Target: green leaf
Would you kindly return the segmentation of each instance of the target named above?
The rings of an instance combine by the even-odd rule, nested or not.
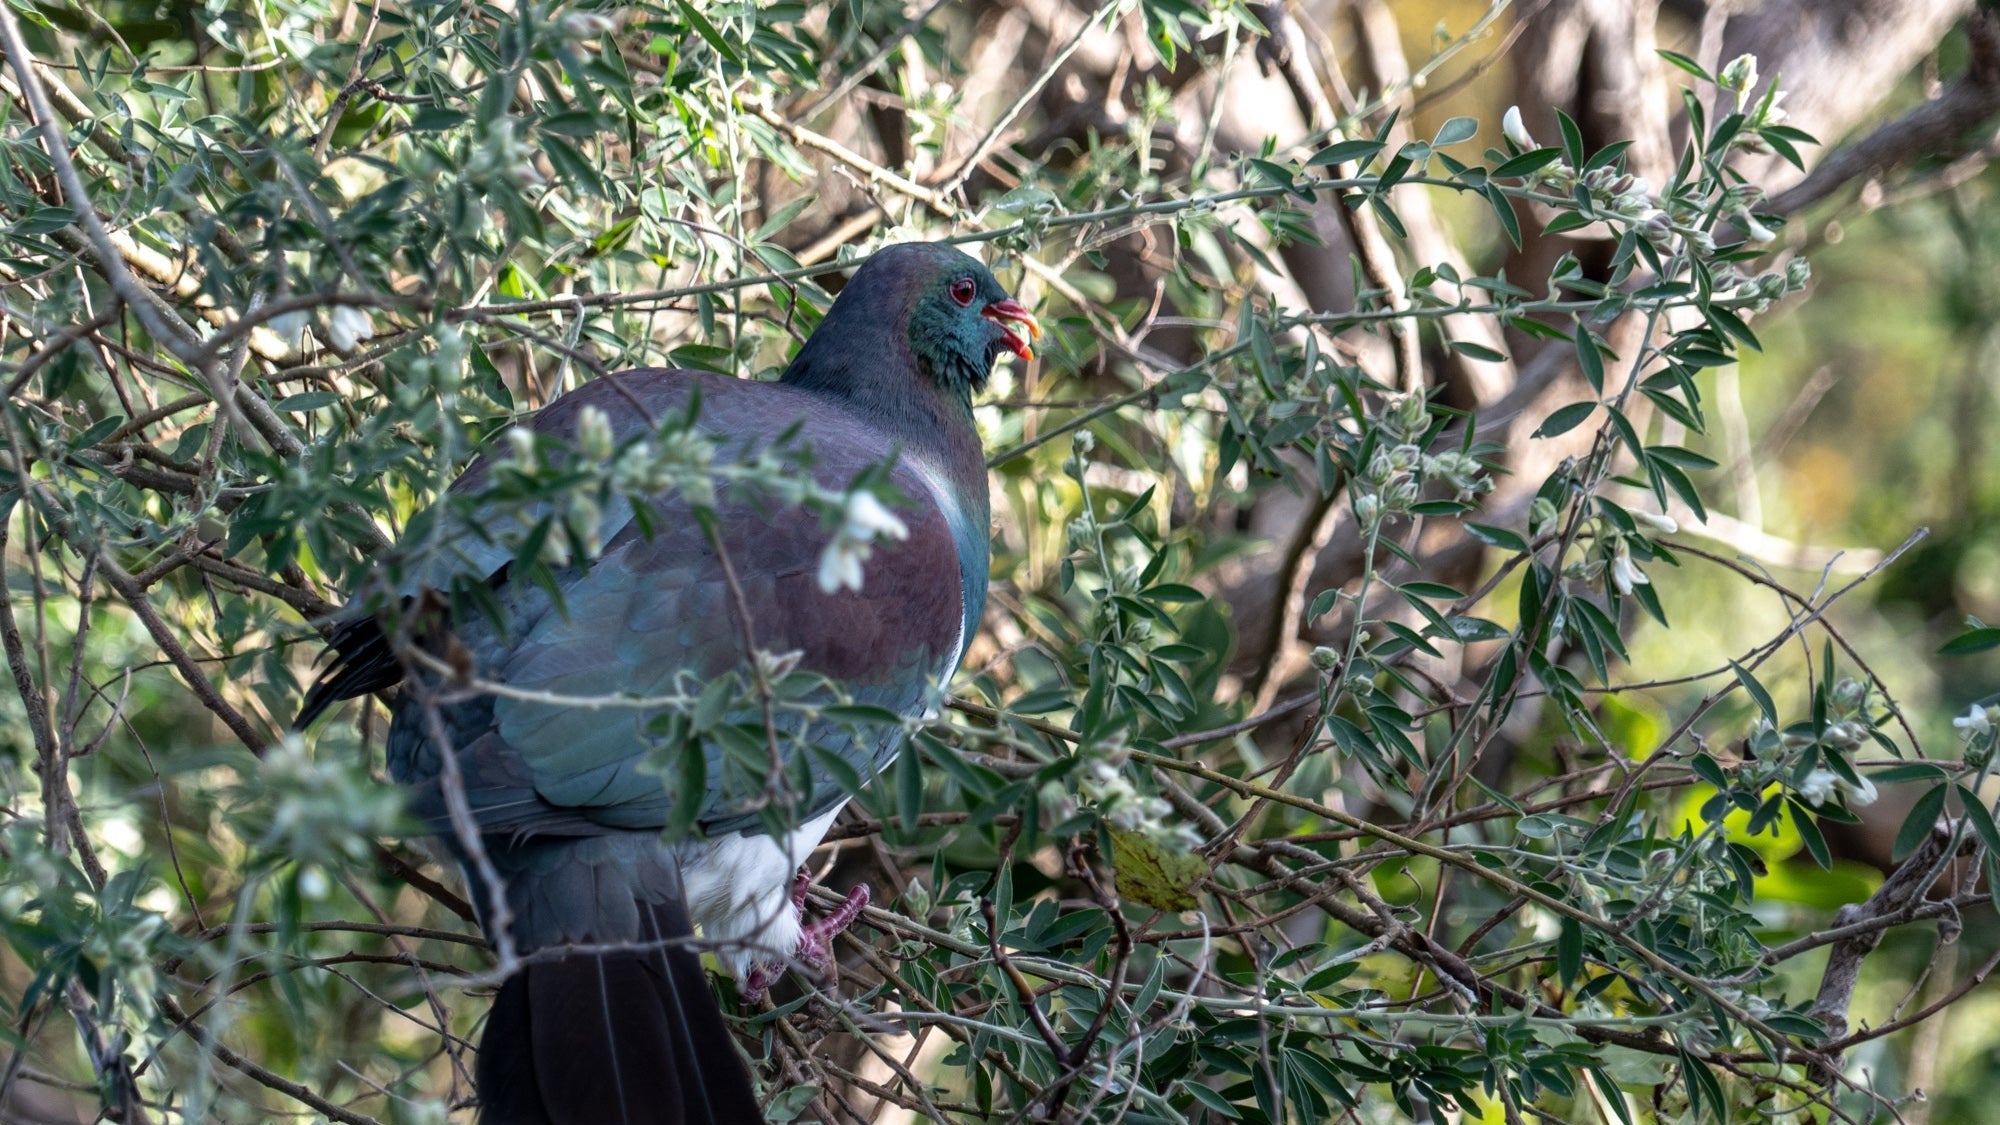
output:
[[[924,802],[924,781],[919,751],[913,741],[905,744],[897,765],[897,811],[903,830],[914,833],[918,828]]]
[[[506,262],[502,267],[499,273],[496,289],[501,296],[516,300],[526,299],[529,295],[529,283],[524,273],[513,262]]]
[[[1478,124],[1476,119],[1466,116],[1449,118],[1440,128],[1431,143],[1434,148],[1462,142],[1471,138],[1477,134]]]
[[[688,0],[675,0],[685,22],[695,30],[697,34],[728,61],[740,67],[744,65],[744,60],[734,45],[727,40],[716,26]]]
[[[1584,946],[1582,925],[1575,919],[1565,915],[1561,922],[1557,945],[1557,963],[1559,975],[1565,989],[1572,988],[1582,971],[1584,960]]]
[[[1707,1065],[1683,1048],[1678,1051],[1682,1064],[1691,1118],[1700,1121],[1709,1113],[1726,1123],[1728,1119],[1728,1104],[1719,1081]]]
[[[1924,843],[1940,818],[1948,791],[1947,785],[1939,784],[1928,790],[1915,801],[1895,837],[1891,857],[1899,862]]]
[[[1453,351],[1477,360],[1488,362],[1502,362],[1508,359],[1506,354],[1496,349],[1468,341],[1458,340],[1449,340],[1446,345]]]
[[[1444,584],[1426,581],[1412,581],[1401,584],[1398,588],[1401,593],[1412,596],[1432,599],[1455,600],[1465,597],[1463,592]]]
[[[1582,169],[1586,156],[1583,140],[1580,129],[1574,120],[1561,109],[1556,109],[1556,115],[1561,136],[1564,155],[1572,168]]]
[[[1208,1111],[1213,1114],[1228,1120],[1242,1120],[1242,1110],[1218,1092],[1205,1085],[1199,1080],[1188,1080],[1180,1083],[1180,1088],[1186,1091]]]
[[[1960,635],[1947,642],[1938,650],[1940,655],[1956,656],[1973,654],[1990,650],[2000,646],[2000,627],[1989,626],[1973,629]]]
[[[1605,371],[1602,354],[1596,341],[1585,325],[1579,321],[1574,338],[1581,370],[1595,392],[1601,396],[1604,390]]]
[[[1954,786],[1969,822],[1989,853],[2000,855],[2000,826],[1996,826],[1992,811],[1981,797],[1960,783]]]
[[[1586,401],[1567,405],[1556,410],[1533,432],[1533,437],[1554,437],[1573,429],[1591,415],[1601,405],[1595,401]]]
[[[1694,76],[1712,84],[1716,80],[1692,58],[1670,50],[1656,49],[1656,54],[1670,64]]]
[[[1827,1038],[1827,1031],[1823,1025],[1807,1017],[1794,1013],[1778,1013],[1764,1018],[1765,1025],[1782,1033],[1805,1039],[1820,1040]]]
[[[1705,471],[1718,467],[1718,462],[1698,453],[1677,446],[1667,445],[1655,445],[1647,448],[1648,458],[1658,459],[1685,469]]]
[[[1817,820],[1805,803],[1794,798],[1788,798],[1788,805],[1792,820],[1807,850],[1813,859],[1823,870],[1830,869],[1832,859],[1830,849],[1818,825]]]
[[[417,110],[411,117],[408,128],[416,132],[432,132],[443,131],[458,127],[471,119],[469,114],[459,111],[433,106],[426,106]]]
[[[46,234],[66,228],[77,219],[75,210],[68,207],[48,205],[36,205],[22,218],[11,226],[10,233],[20,236],[32,236]]]
[[[1778,725],[1778,716],[1772,698],[1752,673],[1731,659],[1729,665],[1746,691],[1752,698],[1767,721],[1774,727]]]
[[[332,405],[341,400],[341,394],[333,391],[312,391],[289,396],[272,404],[277,411],[289,413],[314,411]]]
[[[1913,762],[1891,767],[1870,773],[1870,780],[1877,785],[1893,784],[1911,781],[1943,781],[1947,774],[1941,767],[1930,763]]]
[[[1690,761],[1690,768],[1698,777],[1719,790],[1728,789],[1728,782],[1718,763],[1707,753],[1698,753]]]
[[[1515,532],[1502,528],[1468,521],[1463,526],[1467,533],[1475,539],[1492,547],[1515,552],[1526,552],[1529,547],[1528,541]]]
[[[1520,154],[1505,161],[1491,171],[1489,175],[1494,178],[1508,178],[1525,177],[1561,159],[1563,154],[1559,148],[1541,148]]]
[[[1057,195],[1047,189],[1031,185],[1025,185],[1011,190],[990,204],[993,209],[1009,215],[1019,216],[1033,213],[1055,205],[1058,201]],[[800,200],[809,204],[814,201],[812,196],[803,196]]]
[[[1316,153],[1306,161],[1305,167],[1319,167],[1354,161],[1366,161],[1386,147],[1381,140],[1344,140],[1330,145]]]
[[[1496,218],[1508,236],[1511,244],[1517,249],[1522,246],[1522,236],[1518,217],[1514,209],[1511,199],[1494,184],[1488,182],[1481,191],[1494,211]],[[1521,318],[1523,323],[1539,325],[1541,323],[1528,318]]]
[[[82,432],[70,440],[69,445],[71,449],[84,449],[92,447],[107,438],[121,427],[125,421],[124,415],[109,415],[99,419]]]
[[[1487,619],[1469,616],[1456,616],[1448,619],[1447,624],[1454,639],[1468,643],[1472,642],[1502,640],[1512,636],[1512,632],[1502,625]]]

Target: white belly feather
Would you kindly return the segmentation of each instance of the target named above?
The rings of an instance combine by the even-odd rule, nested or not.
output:
[[[682,878],[690,918],[706,941],[718,943],[717,956],[741,979],[755,962],[789,959],[798,946],[802,923],[789,897],[794,876],[816,848],[846,802],[842,802],[782,838],[759,833],[736,833],[682,848]]]

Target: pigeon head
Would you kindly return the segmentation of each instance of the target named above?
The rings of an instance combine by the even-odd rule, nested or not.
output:
[[[1030,341],[1042,332],[1034,316],[1008,294],[982,264],[962,252],[940,244],[908,244],[886,248],[869,261],[868,268],[880,264],[908,272],[910,299],[908,342],[925,373],[947,388],[983,389],[994,364],[1003,352],[1011,352],[1025,361],[1033,358]]]
[[[784,378],[788,381],[810,385],[855,399],[908,393],[910,366],[920,378],[964,403],[985,386],[994,363],[1003,352],[1032,359],[1031,341],[1042,332],[1033,314],[1011,297],[982,263],[953,247],[935,242],[890,245],[874,253],[854,274]],[[909,357],[906,366],[890,362],[897,354]]]

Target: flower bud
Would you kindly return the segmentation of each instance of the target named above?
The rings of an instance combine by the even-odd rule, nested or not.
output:
[[[1546,497],[1537,497],[1531,504],[1529,516],[1529,528],[1531,535],[1539,534],[1556,520],[1558,512],[1554,503]]]
[[[576,431],[576,442],[579,453],[584,459],[592,462],[603,461],[610,457],[615,443],[612,427],[607,414],[601,409],[593,405],[584,407],[579,414]]]
[[[1741,92],[1747,91],[1756,85],[1758,78],[1757,58],[1753,55],[1747,53],[1738,56],[1725,65],[1718,76],[1718,82],[1723,88]]]
[[[506,435],[510,459],[524,469],[532,469],[535,463],[536,439],[534,431],[526,426],[517,425],[508,429]]]
[[[1841,715],[1853,715],[1865,706],[1869,690],[1867,685],[1850,677],[1844,677],[1835,684],[1831,693],[1832,710]]]
[[[1666,515],[1634,510],[1629,513],[1635,523],[1644,528],[1660,534],[1673,534],[1679,531],[1678,522]]]

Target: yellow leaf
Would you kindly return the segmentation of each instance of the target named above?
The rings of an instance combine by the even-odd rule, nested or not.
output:
[[[1194,910],[1198,904],[1192,892],[1209,874],[1208,866],[1199,855],[1175,853],[1143,833],[1114,829],[1110,832],[1116,889],[1122,896],[1165,911]]]

